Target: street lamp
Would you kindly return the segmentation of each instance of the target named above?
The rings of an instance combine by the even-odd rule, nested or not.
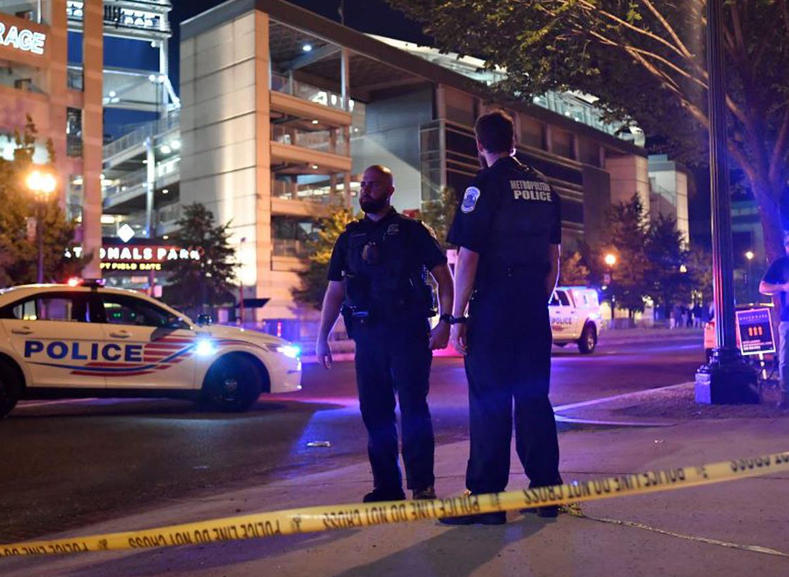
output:
[[[606,285],[610,286],[612,283],[612,268],[617,264],[617,258],[615,254],[611,253],[607,253],[604,257],[604,262],[607,266],[606,281]],[[611,324],[613,329],[615,313],[615,297],[612,291],[611,294]]]
[[[747,261],[747,280],[746,284],[747,298],[750,302],[752,295],[751,287],[752,285],[751,277],[752,275],[752,261],[755,256],[754,251],[748,250],[745,254]]]
[[[37,278],[37,283],[43,283],[44,271],[43,240],[43,225],[46,203],[49,197],[54,191],[57,185],[55,177],[51,173],[37,169],[33,169],[28,175],[25,181],[27,188],[34,194],[36,202],[36,228],[38,251]]]
[[[696,372],[695,397],[697,402],[708,404],[724,404],[758,402],[759,398],[755,373],[744,360],[736,342],[736,325],[734,309],[733,258],[727,139],[727,121],[724,36],[724,0],[708,0],[706,4],[707,28],[706,34],[708,85],[709,147],[712,209],[712,261],[716,343],[711,359]]]

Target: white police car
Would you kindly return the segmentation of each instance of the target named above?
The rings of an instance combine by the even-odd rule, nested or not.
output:
[[[128,290],[104,288],[97,281],[73,287],[66,285],[26,285],[0,291],[0,417],[11,411],[19,399],[79,397],[128,397],[151,396],[200,399],[221,410],[240,411],[248,409],[262,392],[284,392],[300,390],[301,364],[299,349],[283,339],[234,327],[197,325],[181,313],[143,294]]]
[[[596,290],[584,287],[557,287],[549,303],[549,311],[554,344],[562,347],[570,343],[576,343],[581,353],[590,354],[595,350],[598,340],[599,333],[602,328],[599,298]]]

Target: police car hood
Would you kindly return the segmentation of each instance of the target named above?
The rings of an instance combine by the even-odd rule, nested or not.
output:
[[[247,340],[262,344],[280,345],[289,344],[286,340],[278,337],[257,331],[233,327],[219,325],[203,326],[197,332],[204,334],[209,334],[215,338],[228,339]]]

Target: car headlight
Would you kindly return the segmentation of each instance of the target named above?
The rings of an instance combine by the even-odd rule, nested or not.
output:
[[[216,352],[216,348],[212,340],[205,338],[198,340],[196,346],[196,354],[199,356],[208,356],[213,354]]]
[[[295,359],[300,357],[301,351],[300,347],[295,345],[283,345],[275,347],[275,351],[288,357]]]

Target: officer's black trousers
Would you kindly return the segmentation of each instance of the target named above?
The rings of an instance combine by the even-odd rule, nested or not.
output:
[[[356,343],[355,365],[362,418],[368,432],[368,452],[376,488],[398,490],[403,486],[398,461],[398,439],[395,409],[396,404],[395,393],[399,400],[402,428],[402,449],[408,488],[418,491],[434,484],[434,436],[427,400],[432,353],[429,347],[429,327],[425,318],[410,322],[382,322],[370,325],[353,327],[353,337]]]
[[[510,452],[513,424],[513,402],[517,454],[533,487],[560,483],[558,435],[552,407],[548,397],[550,376],[550,359],[552,340],[544,283],[536,283],[525,291],[516,292],[507,288],[478,295],[473,302],[469,324],[469,351],[465,364],[469,386],[471,451],[467,469],[466,487],[473,493],[501,492],[506,488],[510,469]]]

